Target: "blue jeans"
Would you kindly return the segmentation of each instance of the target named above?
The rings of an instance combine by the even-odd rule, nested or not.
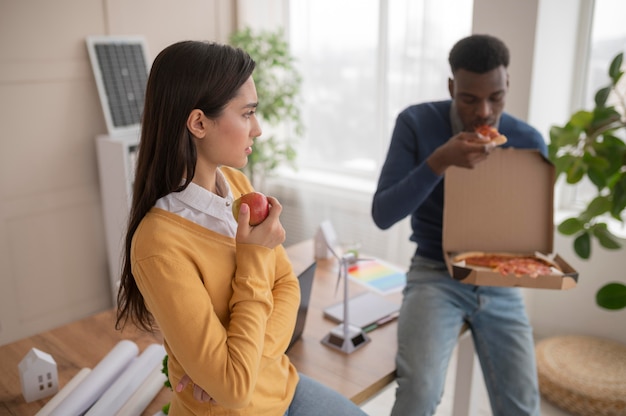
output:
[[[300,373],[300,379],[291,403],[284,416],[318,416],[322,415],[361,416],[368,416],[360,408],[351,401],[337,392],[314,380]]]
[[[461,283],[450,277],[444,263],[415,256],[408,273],[398,325],[397,379],[398,385],[392,415],[402,416],[415,415],[433,415],[442,397],[448,364],[458,340],[459,332],[465,322],[469,325],[489,396],[493,416],[540,415],[540,403],[532,332],[519,289],[513,288],[478,286]]]

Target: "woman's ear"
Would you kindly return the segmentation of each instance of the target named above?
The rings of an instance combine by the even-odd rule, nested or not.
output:
[[[187,127],[191,134],[197,138],[203,138],[207,135],[208,123],[211,121],[207,118],[206,118],[202,110],[195,109],[190,112],[187,121]]]

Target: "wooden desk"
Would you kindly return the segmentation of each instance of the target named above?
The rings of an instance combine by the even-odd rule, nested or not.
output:
[[[321,344],[322,338],[338,325],[323,317],[323,308],[343,300],[342,286],[336,293],[338,262],[333,259],[319,260],[312,291],[311,300],[304,332],[302,339],[291,348],[289,357],[299,371],[323,383],[360,405],[395,379],[395,357],[397,341],[396,337],[397,321],[393,321],[368,333],[371,339],[370,343],[348,355]],[[296,274],[308,266],[313,259],[313,242],[309,240],[289,247],[288,251]],[[361,286],[351,282],[349,292],[351,297],[367,290]],[[388,298],[401,303],[401,293],[394,293]]]
[[[290,351],[289,356],[299,371],[327,385],[359,404],[368,399],[393,380],[395,375],[396,325],[394,321],[369,333],[372,342],[351,354],[347,355],[323,345],[320,340],[337,325],[323,317],[323,308],[343,299],[341,288],[336,294],[337,261],[329,259],[319,261],[314,281],[310,307],[303,337]],[[34,415],[50,398],[26,404],[21,393],[18,365],[31,348],[35,347],[51,355],[56,360],[59,371],[59,384],[62,389],[83,367],[92,368],[122,339],[130,339],[138,344],[140,352],[154,342],[162,342],[160,337],[140,332],[129,326],[122,332],[114,330],[115,311],[108,310],[79,321],[0,347],[0,415]],[[314,253],[312,239],[287,248],[296,275],[312,262]],[[146,410],[143,415],[153,416],[170,398],[171,391],[164,388]],[[365,291],[363,287],[351,283],[350,296]],[[401,299],[399,292],[391,297],[399,303]]]

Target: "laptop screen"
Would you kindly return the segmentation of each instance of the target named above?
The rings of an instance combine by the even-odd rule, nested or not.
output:
[[[294,331],[291,340],[287,349],[288,352],[296,341],[301,337],[304,330],[305,323],[310,301],[313,281],[317,264],[318,263],[314,262],[298,275],[301,298]]]

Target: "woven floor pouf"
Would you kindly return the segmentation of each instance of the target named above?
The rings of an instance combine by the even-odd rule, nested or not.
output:
[[[542,396],[551,403],[575,415],[586,416],[626,416],[626,345],[610,340],[593,337],[572,335],[547,338],[538,342],[536,346],[537,363],[540,389]]]

